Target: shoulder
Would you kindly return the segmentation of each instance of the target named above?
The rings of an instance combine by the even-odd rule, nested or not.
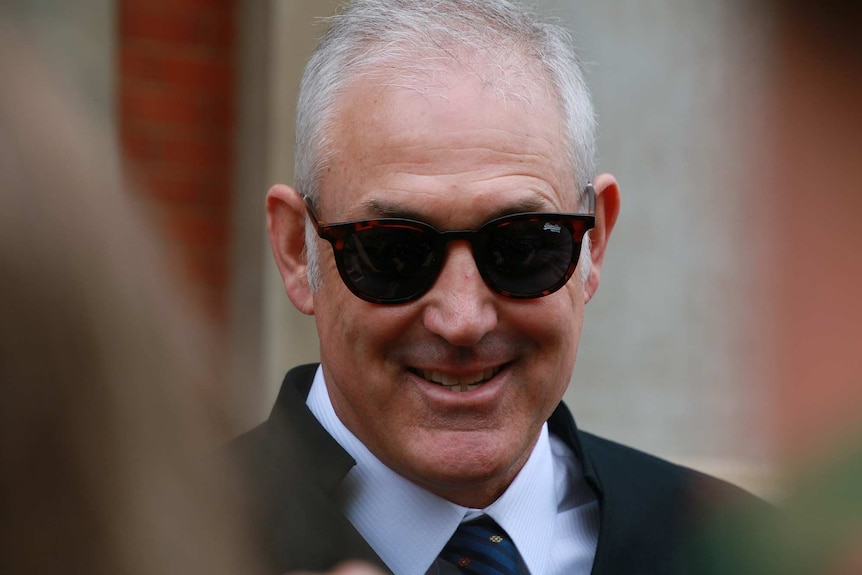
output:
[[[561,403],[548,421],[550,431],[565,441],[582,462],[585,476],[605,506],[615,507],[617,502],[634,510],[650,508],[676,509],[682,504],[698,509],[711,505],[722,505],[733,502],[743,504],[761,501],[742,489],[724,481],[633,448],[579,429],[566,405]]]
[[[353,465],[353,461],[317,421],[304,402],[317,368],[316,364],[297,367],[287,374],[272,412],[265,422],[230,442],[224,452],[240,468],[240,476],[246,490],[256,541],[261,545],[261,553],[274,574],[292,571],[328,571],[338,562],[352,558],[362,559],[382,566],[379,559],[342,514],[329,494]]]
[[[272,412],[266,421],[232,441],[226,448],[239,459],[242,464],[263,477],[281,478],[288,473],[311,474],[311,479],[330,489],[332,477],[345,475],[354,462],[320,424],[306,405],[306,400],[319,364],[307,364],[291,369],[285,377]]]
[[[725,513],[736,512],[757,515],[773,513],[771,506],[742,489],[722,480],[607,439],[578,430],[577,434],[586,477],[596,491],[600,504],[601,515],[599,545],[596,555],[594,573],[636,572],[641,573],[673,573],[688,558],[692,534],[710,526]]]
[[[634,498],[648,494],[652,500],[665,503],[685,501],[694,506],[722,505],[736,502],[740,504],[760,502],[760,500],[743,489],[725,481],[622,444],[582,431],[578,431],[585,458],[600,483],[606,488],[618,490],[622,496],[628,493]]]
[[[315,421],[305,405],[305,400],[311,386],[318,364],[305,364],[293,368],[286,374],[279,391],[276,402],[267,420],[231,441],[227,446],[229,450],[239,453],[253,453],[274,448],[278,451],[284,453],[286,443],[297,443],[298,436],[307,428],[316,426]],[[292,455],[291,450],[287,451]]]

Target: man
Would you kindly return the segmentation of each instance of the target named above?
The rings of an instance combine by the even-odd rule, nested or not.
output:
[[[596,292],[607,245],[619,211],[619,190],[612,175],[594,175],[594,118],[579,66],[564,30],[538,22],[517,5],[493,0],[360,0],[338,15],[305,70],[298,109],[296,187],[274,186],[267,196],[268,229],[273,252],[289,298],[301,312],[316,316],[322,363],[289,372],[270,420],[241,440],[239,449],[254,460],[265,519],[263,534],[277,570],[329,567],[338,558],[359,557],[382,563],[399,575],[467,572],[485,561],[462,549],[452,551],[464,524],[496,530],[492,538],[514,548],[513,565],[493,572],[550,573],[659,573],[669,564],[677,538],[705,503],[745,497],[735,488],[577,430],[561,399],[573,372],[585,305]]]

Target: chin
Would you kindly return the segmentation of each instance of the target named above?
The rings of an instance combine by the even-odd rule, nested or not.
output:
[[[438,494],[440,490],[472,490],[485,485],[508,482],[520,467],[517,463],[519,458],[511,454],[510,450],[499,450],[499,446],[491,446],[487,449],[483,449],[474,442],[470,445],[452,445],[453,449],[443,450],[429,458],[430,452],[415,453],[416,459],[412,462],[406,462],[406,468],[402,474],[419,484]],[[512,468],[517,468],[513,474]]]

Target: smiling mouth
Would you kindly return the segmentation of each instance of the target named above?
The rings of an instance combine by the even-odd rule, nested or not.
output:
[[[413,373],[431,382],[442,386],[454,392],[465,392],[473,390],[477,388],[491,379],[502,370],[502,365],[471,374],[461,375],[454,375],[431,370],[411,369]]]

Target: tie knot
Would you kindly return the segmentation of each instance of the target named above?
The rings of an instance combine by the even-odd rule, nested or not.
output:
[[[489,517],[484,516],[478,520],[460,525],[441,553],[441,558],[457,566],[462,573],[469,575],[518,575],[520,571],[518,553],[512,541],[503,529]]]

